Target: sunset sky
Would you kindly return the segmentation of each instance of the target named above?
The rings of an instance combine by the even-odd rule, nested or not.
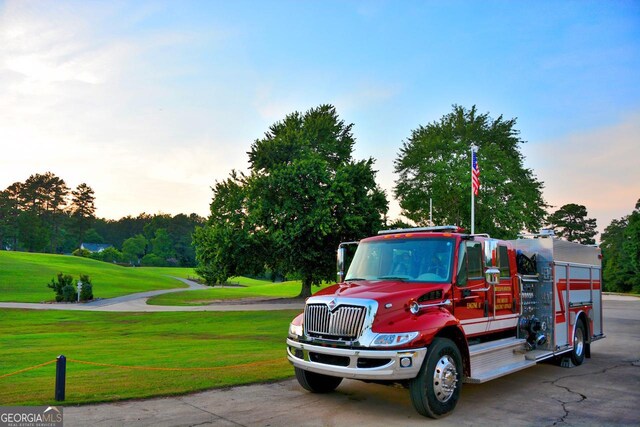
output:
[[[334,104],[343,121],[354,124],[357,159],[375,157],[379,183],[392,199],[390,217],[400,213],[391,191],[394,183],[393,162],[411,130],[442,118],[455,103],[493,116],[516,117],[526,164],[545,185],[544,200],[557,207],[567,203],[584,204],[602,231],[611,220],[630,213],[640,196],[640,1],[323,1],[0,1],[0,189],[36,173],[53,172],[73,187],[84,181],[95,190],[97,216],[111,218],[148,213],[197,213],[207,217],[213,182],[226,178],[232,169],[246,170],[248,147],[274,123],[294,111],[304,111],[324,103]]]

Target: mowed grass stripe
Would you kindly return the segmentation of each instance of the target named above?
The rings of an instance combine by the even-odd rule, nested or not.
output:
[[[296,311],[250,312],[197,312],[129,313],[40,311],[4,309],[0,313],[0,376],[54,359],[60,354],[74,360],[126,366],[140,366],[178,369],[174,371],[145,370],[98,366],[74,362],[68,362],[66,404],[103,402],[124,399],[180,394],[204,389],[278,380],[292,376],[293,371],[286,359],[284,343],[289,322],[296,315]],[[0,379],[0,405],[37,405],[54,404],[55,363],[41,368]],[[205,370],[188,370],[192,368],[214,368]]]
[[[180,277],[178,278],[188,279],[197,278],[199,277],[194,268],[186,267],[137,267],[136,269],[144,272],[148,272],[163,276]]]
[[[54,292],[46,286],[58,273],[69,274],[77,280],[80,274],[88,274],[91,278],[93,285],[93,290],[95,298],[109,298],[145,291],[187,287],[184,283],[168,276],[173,275],[180,276],[178,271],[163,271],[156,269],[152,269],[125,267],[85,258],[61,255],[0,251],[0,302],[41,302],[54,300]],[[189,271],[193,269],[183,269]]]

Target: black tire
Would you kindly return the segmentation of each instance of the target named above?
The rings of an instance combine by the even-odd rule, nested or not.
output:
[[[439,418],[453,411],[459,399],[462,386],[462,361],[459,349],[451,340],[444,338],[436,338],[428,348],[426,357],[417,377],[411,380],[409,384],[411,398],[414,407],[419,414],[432,418]]]
[[[301,386],[308,391],[315,393],[328,393],[334,391],[339,386],[343,379],[344,378],[329,376],[308,371],[295,367],[295,372],[296,378]]]
[[[571,360],[574,365],[577,366],[581,365],[583,363],[585,356],[585,352],[587,344],[587,336],[586,329],[582,320],[580,320],[576,326],[575,332],[574,334],[573,349],[571,353]]]

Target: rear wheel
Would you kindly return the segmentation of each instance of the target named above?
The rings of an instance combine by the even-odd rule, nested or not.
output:
[[[460,352],[456,345],[451,340],[444,338],[436,338],[428,349],[428,354],[417,377],[411,380],[409,385],[412,402],[415,409],[422,415],[434,418],[438,418],[451,412],[455,407],[460,395],[462,384],[462,364]]]
[[[585,356],[586,342],[586,329],[583,321],[579,321],[579,322],[576,326],[573,343],[573,349],[571,355],[571,360],[573,364],[577,366],[582,364],[584,360]]]
[[[296,367],[295,372],[296,378],[301,386],[308,391],[316,393],[326,393],[334,391],[342,381],[342,378],[330,376],[307,371]]]

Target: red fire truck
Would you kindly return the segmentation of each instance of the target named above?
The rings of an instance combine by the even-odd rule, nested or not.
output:
[[[580,365],[590,354],[590,344],[603,337],[600,248],[559,240],[550,233],[526,236],[515,240],[497,240],[485,235],[464,234],[456,227],[445,226],[382,231],[376,236],[341,244],[338,250],[338,283],[319,292],[307,299],[304,311],[290,323],[287,344],[288,358],[302,387],[312,392],[323,393],[332,391],[346,378],[385,383],[402,383],[409,389],[413,406],[421,414],[435,419],[455,409],[463,383],[481,383],[534,365],[539,361],[557,357],[564,366]],[[346,247],[353,244],[358,246],[345,276]]]

